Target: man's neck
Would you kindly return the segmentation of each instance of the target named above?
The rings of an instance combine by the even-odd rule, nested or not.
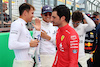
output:
[[[59,27],[58,25],[59,28],[62,27],[66,26],[68,23],[66,21],[62,22],[62,23]]]
[[[47,23],[50,23],[48,22],[43,19],[41,19]]]
[[[18,17],[20,18],[27,22],[28,23],[24,17],[22,16]]]

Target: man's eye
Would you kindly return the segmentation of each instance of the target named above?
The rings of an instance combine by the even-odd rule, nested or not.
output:
[[[31,13],[34,14],[34,12]]]
[[[57,17],[52,17],[55,19]]]

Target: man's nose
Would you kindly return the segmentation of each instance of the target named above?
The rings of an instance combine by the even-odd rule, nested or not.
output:
[[[31,16],[34,17],[34,15]]]
[[[75,27],[78,25],[75,23],[74,26]]]

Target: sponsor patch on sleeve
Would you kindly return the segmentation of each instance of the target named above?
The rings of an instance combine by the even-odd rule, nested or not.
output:
[[[76,35],[72,35],[74,36],[71,36],[71,40],[76,40],[77,39]]]
[[[73,53],[77,53],[77,50],[75,49],[72,50]]]
[[[11,34],[18,34],[18,31],[17,30],[13,30],[12,29]]]
[[[70,48],[76,48],[74,49],[78,48],[78,43],[77,36],[76,35],[72,35],[71,38],[70,44]]]

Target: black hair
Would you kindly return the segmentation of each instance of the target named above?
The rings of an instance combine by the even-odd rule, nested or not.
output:
[[[94,12],[93,15],[97,15],[96,16],[100,14],[99,12]]]
[[[96,16],[100,15],[100,13],[98,12],[94,12],[92,18],[96,18]]]
[[[82,21],[83,17],[82,12],[81,12],[77,10],[78,11],[73,12],[72,16],[72,20],[75,22],[78,21]]]
[[[56,6],[53,10],[53,11],[57,11],[57,15],[61,18],[63,16],[65,16],[66,23],[67,21],[69,24],[70,16],[70,12],[69,8],[64,5],[58,5],[60,6]]]
[[[32,7],[34,11],[36,9],[31,5],[27,3],[24,3],[20,5],[19,10],[19,14],[22,15],[25,9],[27,12],[29,12],[29,11]]]

